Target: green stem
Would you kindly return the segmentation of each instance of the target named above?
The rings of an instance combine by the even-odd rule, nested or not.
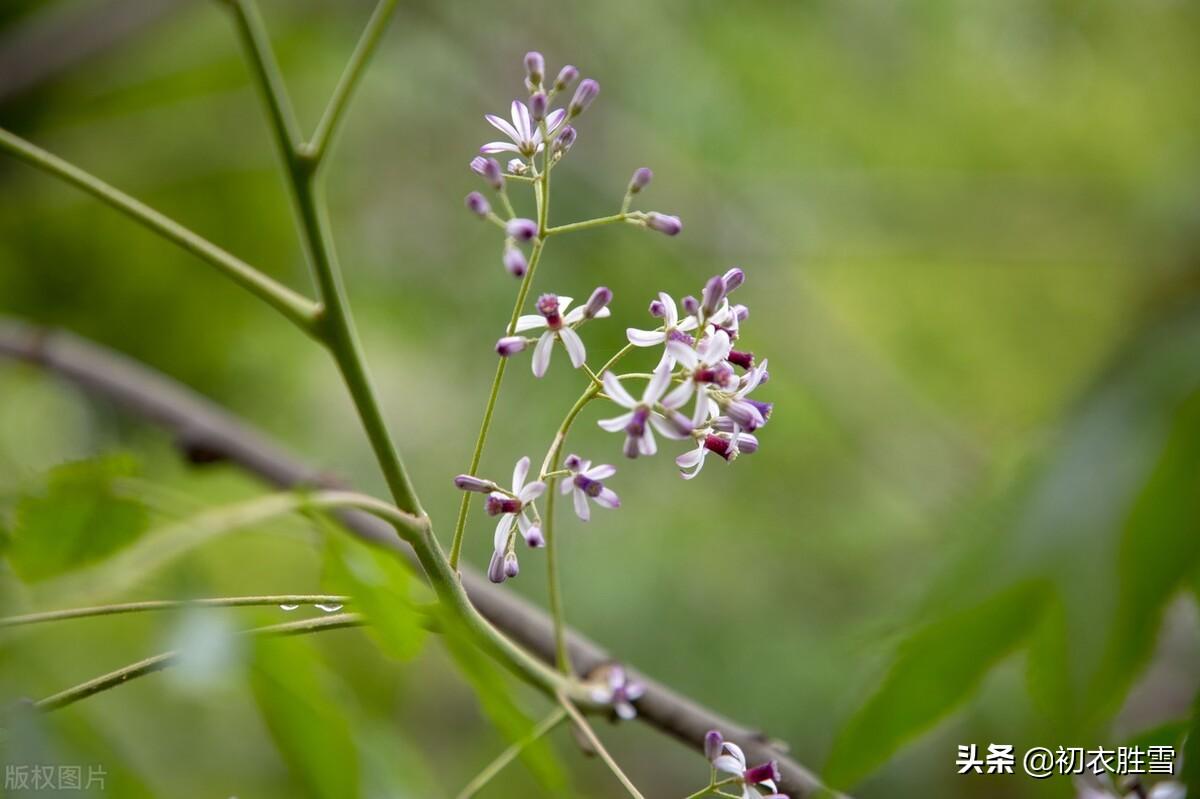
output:
[[[557,727],[566,717],[566,711],[560,707],[550,714],[523,738],[515,742],[490,763],[458,793],[457,799],[469,799],[484,787],[527,747]]]
[[[322,163],[343,118],[350,98],[359,83],[367,65],[385,31],[397,4],[397,0],[380,0],[367,23],[327,106],[309,143],[302,148],[302,155],[317,165]]]
[[[492,421],[508,359],[500,357],[494,375],[479,432],[474,447],[470,463],[466,473],[474,476],[480,464]],[[532,248],[527,271],[521,283],[506,330],[506,335],[513,335],[517,321],[525,304],[544,247],[544,240],[539,238]],[[463,492],[453,534],[449,557],[451,569],[457,571],[463,543],[467,518],[470,510],[471,496],[470,492]]]
[[[307,595],[272,595],[202,598],[183,600],[155,600],[121,603],[99,606],[40,612],[0,618],[0,627],[12,627],[33,624],[92,617],[196,607],[235,607],[297,605],[343,605],[351,601],[351,597],[334,595]]]
[[[713,781],[706,787],[683,798],[686,799],[696,799],[713,794],[722,794],[717,789],[722,786],[734,784],[739,781],[739,777],[731,777],[718,781]]]
[[[176,650],[158,654],[87,681],[35,702],[33,707],[43,711],[53,711],[125,683],[133,679],[163,670],[177,663],[180,656]],[[244,634],[255,636],[272,636],[305,634],[362,625],[365,620],[357,613],[342,613],[284,623],[246,630]]]
[[[315,323],[319,310],[316,303],[271,278],[245,262],[170,218],[88,173],[6,130],[0,129],[0,148],[33,166],[59,178],[85,191],[210,264],[238,284],[269,304],[308,335],[315,335]]]
[[[550,236],[593,228],[609,224],[621,222],[626,220],[627,214],[623,212],[614,215],[561,225],[545,229],[544,236]]]
[[[644,799],[643,796],[621,769],[605,748],[587,721],[569,698],[564,695],[560,694],[558,698],[560,703],[567,712],[575,726],[629,793],[634,799]]]

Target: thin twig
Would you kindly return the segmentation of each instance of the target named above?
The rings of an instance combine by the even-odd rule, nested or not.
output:
[[[33,706],[42,711],[51,711],[59,709],[142,676],[157,672],[176,664],[180,656],[179,651],[168,651],[150,657],[87,681],[35,702]],[[329,616],[300,620],[246,630],[243,634],[256,636],[305,634],[362,625],[365,621],[361,615],[354,613],[343,613]]]
[[[622,770],[605,748],[585,718],[567,696],[559,694],[558,700],[571,718],[572,722],[608,767],[631,795],[637,799],[644,799],[644,797]]]
[[[559,707],[544,719],[524,737],[512,744],[490,763],[460,791],[456,799],[470,799],[489,782],[527,747],[552,730],[566,718],[566,710]]]
[[[0,628],[93,617],[157,611],[191,607],[242,607],[284,605],[344,605],[351,601],[351,597],[334,595],[265,595],[261,596],[249,596],[202,598],[183,600],[150,600],[39,612],[0,618]]]

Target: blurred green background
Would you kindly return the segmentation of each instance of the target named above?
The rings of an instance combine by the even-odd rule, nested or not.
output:
[[[789,743],[796,757],[864,797],[1070,796],[1068,781],[955,776],[955,744],[1114,745],[1145,729],[1187,718],[1200,664],[1194,596],[1200,536],[1200,200],[1200,5],[1182,0],[805,0],[801,2],[402,2],[340,136],[326,177],[337,244],[372,368],[418,489],[445,540],[459,500],[449,479],[466,465],[516,284],[501,268],[496,233],[462,210],[462,195],[479,187],[466,162],[494,134],[482,119],[520,94],[522,53],[542,49],[552,74],[569,61],[604,87],[555,179],[553,223],[613,213],[633,168],[650,165],[657,176],[638,206],[682,216],[679,238],[611,227],[551,241],[535,287],[583,298],[598,283],[614,289],[613,320],[586,328],[594,359],[621,346],[625,326],[649,326],[645,307],[655,292],[698,293],[706,277],[736,264],[746,269],[744,343],[770,362],[775,413],[756,454],[682,482],[667,456],[627,463],[589,409],[567,449],[617,464],[621,511],[596,513],[588,527],[561,516],[565,600],[571,623],[661,680]],[[0,123],[150,203],[294,287],[310,286],[271,142],[227,13],[215,2],[166,3],[8,0],[0,14]],[[209,268],[80,193],[7,158],[0,161],[0,313],[65,327],[147,362],[234,409],[314,463],[383,493],[351,407],[326,356]],[[270,735],[234,653],[114,690],[10,735],[47,762],[104,763],[110,796],[286,797],[306,790]],[[504,745],[436,640],[411,664],[389,660],[359,631],[316,635],[305,656],[341,721],[314,721],[316,743],[352,728],[366,796],[449,797]],[[223,469],[185,467],[162,436],[30,368],[0,364],[0,493],[10,510],[58,462],[129,452],[163,517],[262,491],[253,481]],[[270,610],[73,622],[6,637],[0,645],[0,699],[45,695],[183,640],[220,642],[242,620],[282,621]],[[326,584],[325,548],[311,526],[292,520],[225,537],[102,599],[316,591]],[[372,6],[367,2],[261,2],[305,130],[311,130]],[[483,471],[503,477],[520,454],[540,455],[580,386],[560,355],[547,378],[535,384],[523,355],[509,372]],[[704,784],[704,761],[634,724],[601,731],[647,796],[679,796]],[[561,735],[554,739],[577,797],[621,797],[620,786]],[[512,590],[544,602],[541,553],[526,553]],[[541,796],[527,770],[511,767],[485,796]],[[997,620],[973,610],[1033,583],[1038,598]],[[468,532],[468,559],[486,566],[492,527],[476,508]],[[12,608],[60,606],[6,573],[3,593]],[[545,703],[517,689],[522,706],[536,716]]]

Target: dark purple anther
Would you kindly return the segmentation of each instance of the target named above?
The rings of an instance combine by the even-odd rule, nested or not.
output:
[[[731,293],[743,283],[745,279],[745,274],[743,270],[734,266],[723,275],[723,279],[726,294]]]
[[[539,91],[534,93],[530,98],[528,107],[532,118],[534,122],[540,122],[545,118],[548,106],[548,96],[543,92]]]
[[[639,193],[643,189],[650,183],[653,177],[652,171],[649,168],[643,167],[638,169],[634,172],[628,187],[628,191],[631,195]]]
[[[510,247],[505,250],[503,257],[503,263],[506,270],[512,275],[519,278],[524,276],[527,272],[528,266],[525,256],[520,250],[514,247]]]
[[[502,552],[498,551],[494,551],[491,558],[488,569],[488,577],[491,582],[499,584],[504,582],[507,578],[504,567],[504,557]]]
[[[743,775],[744,781],[748,784],[752,784],[756,785],[764,782],[768,780],[776,781],[780,781],[781,777],[778,766],[777,761],[773,760],[746,770]]]
[[[466,196],[465,203],[467,208],[473,213],[477,215],[481,218],[486,218],[491,210],[490,205],[486,199],[478,192],[471,192]]]
[[[764,425],[769,419],[773,409],[773,403],[760,401],[751,399],[745,399],[744,401],[749,403],[755,407],[759,412],[763,420]]]
[[[640,437],[644,434],[647,421],[650,415],[650,410],[645,406],[638,406],[633,412],[630,419],[625,428],[625,432],[631,437]]]
[[[519,241],[529,241],[537,237],[538,229],[537,223],[532,220],[524,218],[513,218],[506,223],[506,231],[507,235]]]
[[[602,481],[592,479],[587,477],[582,474],[578,474],[573,479],[574,485],[585,492],[590,497],[598,497],[604,488]]]
[[[711,730],[705,734],[704,745],[704,750],[705,756],[710,762],[715,760],[721,754],[724,741],[723,737],[719,731],[715,730]]]
[[[588,319],[594,318],[611,302],[613,295],[610,289],[602,286],[595,289],[589,299],[584,309],[584,317]]]
[[[728,361],[744,369],[748,370],[752,368],[754,363],[754,357],[753,353],[731,350],[727,358]]]
[[[721,276],[713,276],[706,284],[702,293],[701,306],[704,312],[705,316],[710,316],[715,313],[726,293],[725,283]]]
[[[459,474],[454,479],[455,486],[461,490],[474,492],[487,493],[495,489],[495,485],[490,481],[483,480],[474,476],[465,474]]]
[[[553,294],[544,294],[538,299],[536,307],[539,313],[546,319],[547,327],[551,330],[557,330],[561,328],[563,323],[562,317],[559,311],[559,300],[557,296]]]
[[[650,229],[672,236],[677,235],[682,229],[682,223],[678,217],[662,214],[655,212],[646,213],[645,222]]]
[[[690,315],[695,315],[699,310],[699,302],[695,297],[688,295],[681,299],[681,304],[685,312]]]
[[[568,108],[568,113],[569,117],[574,117],[584,112],[591,104],[599,92],[600,86],[594,79],[586,79],[580,83]]]
[[[730,460],[733,453],[730,441],[728,439],[712,434],[708,434],[705,438],[704,444],[705,448],[726,460]]]
[[[565,65],[560,71],[555,81],[554,88],[557,91],[562,91],[572,84],[577,79],[579,74],[577,69],[571,65]]]
[[[498,355],[502,357],[508,357],[522,351],[526,348],[528,342],[523,336],[511,336],[499,339],[495,348]]]
[[[513,514],[520,512],[523,506],[522,502],[516,498],[506,497],[495,494],[490,494],[486,500],[485,507],[488,515],[494,516],[506,513]]]
[[[540,86],[544,76],[545,66],[544,59],[541,53],[534,51],[530,51],[525,55],[524,62],[529,82],[533,86]]]
[[[524,535],[527,545],[532,548],[540,548],[545,546],[545,539],[539,526],[537,525],[531,525],[525,530]]]

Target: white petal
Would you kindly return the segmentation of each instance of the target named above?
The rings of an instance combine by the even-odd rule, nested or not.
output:
[[[543,481],[533,481],[524,487],[521,491],[518,496],[522,503],[528,503],[534,500],[544,492],[547,486]]]
[[[619,507],[620,503],[618,495],[612,490],[605,487],[601,491],[594,499],[596,503],[606,508],[615,509]]]
[[[671,376],[671,367],[665,363],[661,363],[654,372],[653,376],[646,386],[643,396],[643,403],[647,405],[653,405],[660,399],[670,382]]]
[[[497,524],[494,535],[494,550],[498,552],[502,551],[506,547],[508,537],[513,520],[513,514],[502,514]]]
[[[742,749],[736,744],[727,741],[721,746],[725,751],[734,757],[741,770],[745,771],[747,763],[746,757]]]
[[[558,310],[560,314],[565,313],[567,308],[573,303],[573,297],[559,295],[557,298],[558,300]]]
[[[633,415],[632,411],[615,417],[598,421],[598,426],[608,432],[619,432],[625,429],[631,420]]]
[[[651,414],[648,420],[658,433],[669,439],[678,440],[684,440],[691,437],[681,433],[672,425],[663,418],[657,414]]]
[[[731,341],[725,331],[719,330],[713,335],[702,340],[696,349],[701,361],[707,365],[715,365],[727,357],[731,348]]]
[[[633,408],[637,406],[637,402],[623,386],[613,372],[609,371],[602,376],[602,382],[606,393],[613,401],[622,406],[628,408]]]
[[[661,330],[651,331],[632,328],[627,328],[626,333],[628,341],[633,345],[639,347],[648,347],[660,344],[666,339],[666,332]]]
[[[530,315],[523,315],[519,317],[513,331],[517,333],[539,328],[545,327],[547,323],[544,317],[539,314],[534,314]]]
[[[547,130],[552,136],[559,125],[564,119],[566,115],[566,109],[557,109],[548,113],[545,119]]]
[[[627,702],[620,702],[615,705],[615,709],[618,716],[622,719],[628,721],[634,719],[636,716],[636,710],[633,705]]]
[[[519,494],[525,482],[530,466],[530,459],[527,455],[517,461],[514,468],[512,482],[512,489],[515,494]]]
[[[739,764],[735,758],[729,755],[721,755],[714,760],[713,764],[717,770],[724,773],[728,773],[740,775],[745,771],[744,764]]]
[[[547,331],[541,335],[535,348],[532,358],[532,371],[535,377],[541,378],[546,372],[550,362],[552,351],[552,347],[555,337],[551,331]]]
[[[521,102],[514,100],[511,106],[511,112],[513,120],[513,124],[517,131],[520,137],[519,141],[529,141],[532,137],[532,132],[528,108]]]
[[[520,134],[509,122],[495,115],[488,114],[484,117],[489,123],[516,142],[521,140]]]
[[[563,320],[566,325],[573,325],[583,320],[586,309],[586,306],[578,306],[563,316]]]
[[[665,397],[661,403],[664,407],[671,409],[677,409],[685,405],[690,398],[695,388],[695,382],[690,378],[688,378]]]
[[[664,292],[659,292],[658,296],[665,309],[664,320],[664,325],[669,328],[676,326],[678,319],[678,308],[673,298],[668,294]]]
[[[666,345],[666,349],[675,360],[684,366],[687,370],[692,370],[696,368],[700,360],[695,350],[683,342],[673,339],[669,339]]]
[[[603,480],[612,476],[616,473],[616,469],[613,465],[607,464],[602,464],[592,468],[586,469],[582,472],[585,477],[595,480]]]
[[[705,389],[699,389],[697,395],[696,401],[692,418],[692,423],[694,428],[703,427],[707,421],[710,415],[710,402]]]
[[[486,154],[494,154],[504,152],[520,153],[519,148],[514,144],[500,141],[486,143],[480,147],[480,152]]]
[[[559,483],[560,490],[560,494],[564,495],[571,491],[574,487],[574,483],[572,479],[564,479]]]
[[[582,490],[576,490],[573,495],[574,509],[579,518],[584,521],[588,521],[590,517],[590,511],[587,500],[587,496]]]
[[[638,443],[638,449],[641,455],[652,456],[657,452],[656,441],[653,434],[653,430],[651,425],[646,425],[642,435]]]
[[[611,314],[611,307],[605,306],[598,311],[594,314],[593,318],[597,319],[602,318],[608,318]]]
[[[695,316],[690,315],[676,326],[676,329],[682,331],[687,332],[696,329],[699,323]]]
[[[578,334],[572,329],[568,327],[559,328],[558,334],[563,343],[573,367],[577,369],[581,367],[586,361],[586,350],[584,344]]]
[[[676,465],[683,469],[690,468],[699,464],[703,461],[705,451],[703,447],[698,447],[677,457],[675,460]]]

